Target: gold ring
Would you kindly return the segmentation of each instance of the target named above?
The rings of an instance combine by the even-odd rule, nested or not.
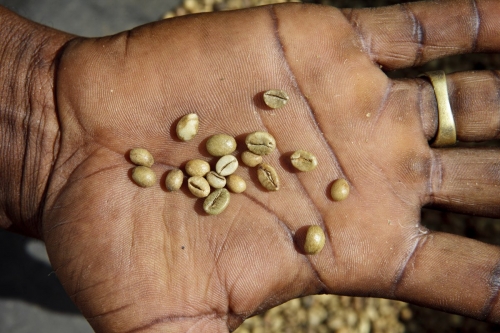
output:
[[[433,142],[431,144],[432,147],[444,147],[454,145],[456,142],[456,128],[449,100],[446,78],[444,71],[433,71],[418,75],[428,77],[434,89],[437,102],[438,112],[438,130]]]

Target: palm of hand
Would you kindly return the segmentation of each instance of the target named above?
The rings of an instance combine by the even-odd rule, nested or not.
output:
[[[294,297],[319,292],[394,296],[404,269],[423,231],[419,226],[420,206],[425,202],[431,152],[422,131],[420,116],[401,103],[397,94],[410,94],[414,86],[401,84],[398,90],[363,51],[350,25],[337,10],[312,7],[277,7],[175,20],[141,28],[128,35],[72,43],[65,52],[59,70],[57,91],[62,135],[60,151],[47,201],[44,235],[52,262],[65,288],[97,331],[151,331],[164,328],[222,331],[236,326],[246,317]],[[155,156],[157,177],[193,158],[209,159],[203,148],[206,137],[219,132],[236,136],[242,152],[241,137],[255,130],[267,130],[276,138],[278,149],[265,159],[277,168],[284,188],[275,193],[266,192],[256,181],[253,170],[241,166],[238,173],[247,180],[247,192],[232,196],[230,206],[219,216],[208,216],[200,210],[200,201],[185,192],[169,193],[160,186],[144,189],[134,185],[129,176],[132,166],[124,156],[133,147],[145,147]],[[327,233],[327,245],[317,256],[304,256],[294,241],[294,234],[304,226],[320,224]],[[199,135],[186,144],[173,139],[173,129],[180,116],[194,111],[201,119]],[[318,157],[319,167],[311,173],[295,173],[288,163],[286,155],[297,149],[308,149]],[[292,98],[285,108],[274,111],[267,110],[258,97],[262,91],[273,88],[285,89]],[[351,196],[338,204],[327,197],[331,181],[345,177],[351,184]],[[325,38],[321,30],[336,31]],[[293,24],[300,17],[301,29]]]

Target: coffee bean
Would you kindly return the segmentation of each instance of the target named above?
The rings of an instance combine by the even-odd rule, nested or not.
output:
[[[270,153],[274,150],[276,146],[276,142],[273,136],[267,132],[262,132],[258,131],[250,134],[246,136],[245,142],[249,150],[254,153],[258,155],[266,155]]]
[[[280,182],[276,170],[270,165],[266,163],[260,163],[257,168],[257,173],[259,181],[263,187],[270,191],[275,191],[279,190],[280,186]]]
[[[320,252],[325,244],[325,235],[321,227],[317,225],[313,225],[308,228],[305,239],[304,246],[304,252],[307,254],[316,254]]]
[[[227,183],[226,185],[228,189],[232,192],[237,193],[241,193],[245,191],[246,189],[246,184],[245,180],[241,177],[237,175],[233,174],[232,174],[227,177]]]
[[[203,198],[209,195],[210,191],[210,186],[205,178],[204,178],[200,176],[193,176],[188,179],[188,187],[191,193],[195,196],[199,198]]]
[[[213,215],[221,214],[220,213],[225,210],[229,203],[230,199],[230,194],[228,190],[224,188],[221,188],[214,191],[204,200],[203,207],[204,211],[208,214]]]
[[[165,179],[165,184],[168,191],[175,191],[179,190],[182,185],[184,177],[183,172],[179,169],[171,169],[173,170],[169,171]]]
[[[223,188],[226,184],[226,179],[225,177],[220,175],[214,171],[211,171],[205,176],[209,184],[214,188]]]
[[[135,165],[142,166],[150,167],[154,164],[154,160],[152,154],[151,156],[150,152],[145,149],[141,148],[135,148],[130,151],[129,155],[131,162],[135,164]]]
[[[246,165],[250,167],[254,167],[261,163],[262,163],[262,156],[260,155],[255,154],[249,151],[244,151],[241,156],[242,162]]]
[[[343,200],[347,198],[350,192],[350,188],[348,182],[344,179],[337,179],[332,183],[331,190],[331,196],[334,201],[339,201]]]
[[[202,177],[206,175],[210,170],[210,166],[208,162],[198,159],[194,159],[189,161],[188,161],[185,166],[185,170],[188,175],[193,176],[200,176]]]
[[[176,129],[176,133],[178,138],[183,141],[188,141],[194,138],[198,131],[199,125],[199,119],[196,114],[192,113],[193,114],[188,114],[182,117],[177,124]]]
[[[221,157],[216,164],[215,168],[217,173],[222,176],[227,176],[233,173],[238,167],[238,163],[237,158],[232,155],[228,155]]]
[[[281,90],[276,90],[272,89],[274,90],[269,90],[264,93],[263,96],[264,101],[267,106],[274,109],[283,107],[288,101],[289,97],[286,92],[285,92]]]
[[[144,166],[138,166],[133,169],[132,174],[132,178],[136,184],[142,187],[149,187],[153,186],[156,182],[156,176],[152,169],[148,167]]]
[[[317,165],[317,161],[316,157],[312,154],[306,151],[302,150],[296,150],[290,157],[291,162],[294,167],[299,170],[304,172],[309,171],[315,169]]]
[[[210,155],[218,157],[221,156],[228,155],[235,151],[237,144],[233,137],[226,134],[217,134],[212,136],[207,140],[206,145],[207,150]]]

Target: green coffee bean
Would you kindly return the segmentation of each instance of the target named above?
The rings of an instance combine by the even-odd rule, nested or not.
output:
[[[175,191],[179,190],[182,185],[184,177],[183,172],[179,169],[171,169],[173,170],[169,171],[165,179],[165,184],[168,191]]]
[[[204,178],[200,176],[193,176],[188,179],[188,187],[191,193],[195,196],[199,198],[203,198],[208,196],[210,192],[210,186],[205,178]]]
[[[217,173],[222,176],[227,176],[233,173],[238,167],[238,160],[232,155],[226,155],[222,157],[221,157],[216,164],[215,168]]]
[[[141,148],[135,148],[130,151],[129,155],[131,162],[135,164],[135,165],[142,166],[150,167],[154,164],[154,160],[153,157],[150,152],[145,149]]]
[[[225,177],[220,175],[214,171],[211,171],[205,176],[207,180],[211,187],[216,188],[223,188],[226,184],[226,179]]]
[[[212,136],[207,140],[206,145],[207,150],[210,155],[218,157],[221,156],[228,155],[235,151],[237,144],[233,137],[226,134],[217,134]]]
[[[304,246],[304,252],[311,255],[319,253],[323,248],[325,244],[325,235],[321,227],[317,225],[313,225],[308,228],[305,239]]]
[[[312,154],[306,151],[302,150],[296,150],[290,157],[291,162],[294,167],[299,170],[304,172],[309,171],[315,169],[318,163],[316,157]]]
[[[259,181],[263,187],[270,191],[275,191],[279,190],[280,186],[280,181],[277,173],[275,169],[270,165],[266,163],[260,163],[257,168],[257,173]]]
[[[276,142],[273,136],[266,132],[262,132],[258,131],[250,134],[246,136],[245,142],[249,150],[254,153],[258,155],[266,155],[270,153],[274,150],[276,146]]]
[[[241,156],[242,162],[246,165],[250,167],[254,167],[261,163],[262,163],[262,156],[260,155],[255,154],[249,151],[244,151]]]
[[[211,193],[204,201],[203,208],[206,213],[211,215],[215,215],[219,214],[226,209],[229,203],[230,199],[230,194],[228,190],[224,188],[220,188]]]
[[[263,96],[264,101],[267,106],[274,109],[283,107],[288,101],[289,97],[286,92],[285,92],[281,90],[277,90],[273,89],[274,90],[269,90],[264,93]]]
[[[331,190],[331,196],[334,201],[341,201],[347,198],[350,192],[350,188],[348,182],[344,179],[337,179],[332,183]]]
[[[246,184],[245,180],[241,177],[237,175],[233,174],[232,174],[227,177],[227,183],[226,185],[229,190],[234,193],[241,193],[245,191],[246,189]]]
[[[142,187],[149,187],[153,186],[156,182],[156,175],[152,169],[148,167],[144,166],[138,166],[133,169],[132,174],[132,178],[136,184]]]
[[[188,141],[194,138],[198,131],[199,125],[199,119],[196,114],[192,113],[193,114],[188,114],[182,117],[177,124],[176,129],[176,133],[178,138],[183,141]]]
[[[210,170],[210,166],[208,162],[198,159],[194,159],[189,161],[188,161],[185,166],[185,170],[188,175],[193,176],[200,176],[202,177],[206,175]]]

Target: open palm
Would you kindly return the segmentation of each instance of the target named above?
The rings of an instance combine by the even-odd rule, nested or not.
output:
[[[126,33],[101,39],[75,39],[65,48],[58,70],[56,95],[62,139],[48,192],[43,234],[54,269],[69,294],[97,332],[148,332],[165,331],[222,332],[234,329],[247,317],[295,297],[321,292],[394,298],[437,307],[485,319],[498,320],[498,248],[429,231],[420,225],[420,210],[423,205],[434,205],[464,212],[498,215],[499,182],[494,171],[498,152],[451,149],[431,149],[428,143],[437,129],[436,107],[432,87],[423,79],[391,81],[379,67],[395,68],[408,66],[461,50],[459,41],[454,49],[446,46],[449,36],[441,36],[443,48],[429,47],[400,37],[412,28],[409,12],[432,32],[433,17],[452,5],[419,4],[389,8],[372,13],[303,5],[281,6],[173,19],[145,26]],[[269,131],[277,140],[277,150],[264,158],[277,169],[283,186],[278,192],[267,192],[256,180],[255,169],[240,167],[236,172],[248,182],[247,192],[232,195],[229,207],[221,215],[209,216],[201,209],[202,201],[183,190],[171,194],[162,184],[142,189],[132,182],[127,152],[136,146],[148,149],[156,159],[153,169],[161,180],[167,171],[197,157],[212,162],[204,147],[207,137],[222,132],[237,137],[239,153],[244,150],[244,136],[256,130]],[[303,255],[297,236],[309,225],[320,225],[328,236],[324,250],[316,256]],[[200,131],[193,141],[181,142],[174,136],[176,120],[190,112],[200,116]],[[290,166],[288,155],[299,148],[315,153],[320,164],[313,172],[299,173]],[[261,100],[262,91],[275,88],[287,91],[291,99],[283,109],[269,110]],[[343,202],[333,202],[328,193],[332,180],[345,177],[351,185],[351,195]],[[483,79],[482,96],[493,94],[491,73],[457,74],[455,86],[466,85],[472,74]],[[488,127],[472,133],[456,114],[460,139],[488,139]],[[395,17],[395,26],[378,35],[382,15]],[[468,10],[468,2],[461,2],[452,9],[460,16]],[[469,26],[455,22],[454,28],[469,31]],[[471,199],[467,194],[471,188],[477,192]]]

